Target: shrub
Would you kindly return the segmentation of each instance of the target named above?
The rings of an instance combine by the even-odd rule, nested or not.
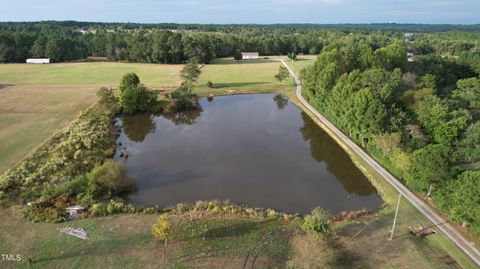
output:
[[[127,169],[120,163],[108,160],[101,165],[97,165],[91,172],[87,174],[87,178],[89,181],[89,189],[96,195],[100,197],[109,198],[113,196],[123,194],[132,191],[135,187],[135,183],[131,179],[126,176]]]
[[[330,214],[325,210],[317,207],[317,208],[313,209],[311,213],[304,218],[303,228],[308,231],[312,231],[316,233],[325,237],[331,237],[334,233],[332,226]]]
[[[210,88],[214,88],[214,85],[212,81],[208,81],[207,83],[207,87]]]
[[[96,203],[92,205],[89,211],[91,215],[96,216],[102,216],[106,215],[106,208],[104,204],[102,203]]]
[[[167,239],[170,234],[171,230],[170,220],[167,214],[162,214],[157,218],[157,222],[152,226],[152,235],[160,240],[165,241],[165,245],[167,240]]]
[[[125,207],[126,207],[124,202],[120,201],[111,200],[109,204],[108,205],[106,210],[108,214],[117,214],[126,212]]]

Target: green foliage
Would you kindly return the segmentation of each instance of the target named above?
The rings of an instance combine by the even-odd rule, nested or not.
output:
[[[241,61],[243,57],[240,51],[238,50],[236,50],[234,56],[234,60],[239,61],[240,59]]]
[[[426,98],[417,111],[418,118],[420,122],[425,129],[432,140],[438,143],[449,146],[453,144],[466,126],[467,122],[467,116],[465,112],[461,110],[451,111],[447,101],[441,99],[436,96],[432,96]]]
[[[106,160],[102,165],[98,165],[94,167],[94,169],[87,174],[86,177],[88,181],[88,185],[90,190],[95,196],[100,197],[106,199],[126,193],[130,192],[135,189],[135,184],[133,180],[127,177],[126,173],[127,171],[125,167],[121,163],[112,161],[113,160]]]
[[[141,112],[146,112],[153,111],[156,106],[158,102],[157,95],[146,87],[141,84],[136,86],[132,86],[125,89],[120,96],[120,106],[123,113],[130,114]]]
[[[334,231],[332,225],[331,217],[329,213],[323,209],[317,207],[312,210],[311,214],[305,216],[303,226],[304,229],[308,231],[312,231],[322,236],[326,237],[330,237],[334,235]]]
[[[122,93],[128,88],[134,87],[140,85],[140,78],[134,73],[127,73],[122,77],[119,88],[120,92]]]
[[[455,159],[460,162],[465,162],[469,163],[476,162],[480,161],[480,121],[478,121],[468,127],[463,135],[462,139],[456,144],[455,151]]]
[[[396,68],[404,69],[407,62],[406,55],[405,47],[401,44],[395,43],[379,49],[375,53],[375,65],[390,71]]]
[[[214,88],[214,85],[212,81],[208,81],[207,83],[207,87],[210,88]]]
[[[420,77],[419,78],[417,84],[420,88],[436,89],[437,87],[437,79],[435,75],[431,74],[426,74]]]
[[[111,124],[112,116],[109,112],[95,111],[96,107],[82,114],[78,119],[71,122],[68,127],[56,135],[47,143],[38,149],[31,155],[14,167],[5,172],[0,178],[0,190],[8,192],[20,189],[24,189],[40,187],[45,183],[54,184],[56,183],[67,182],[79,176],[93,168],[96,163],[101,162],[105,157],[103,153],[115,143],[115,135],[113,127]]]
[[[141,112],[153,112],[157,109],[158,103],[157,95],[152,91],[142,84],[140,84],[140,80],[136,74],[132,73],[129,73],[123,76],[120,86],[120,99],[119,104],[121,109],[123,113],[130,114]]]
[[[389,158],[394,165],[396,167],[402,171],[402,172],[406,172],[410,170],[411,166],[411,156],[407,153],[399,149],[394,149],[390,154],[390,158]]]
[[[470,78],[468,79],[458,80],[457,85],[457,89],[453,92],[453,96],[459,100],[461,105],[470,109],[480,109],[480,79],[476,78]]]
[[[297,54],[294,52],[289,52],[288,55],[287,55],[290,60],[296,61],[297,59]]]
[[[316,54],[336,43],[340,45],[361,44],[360,55],[349,52],[352,58],[356,57],[360,61],[373,61],[372,50],[380,48],[384,49],[377,53],[378,62],[385,68],[395,65],[400,66],[405,58],[405,53],[402,54],[403,38],[400,33],[415,31],[415,44],[409,44],[415,52],[422,54],[455,55],[463,65],[479,72],[478,34],[470,30],[479,28],[475,26],[434,26],[414,25],[410,26],[400,25],[370,25],[315,27],[303,25],[274,26],[248,25],[190,25],[186,28],[194,31],[187,31],[183,25],[161,24],[151,24],[145,25],[131,24],[72,22],[48,22],[14,23],[10,22],[0,24],[0,62],[24,62],[26,58],[47,56],[56,61],[66,61],[82,59],[89,55],[96,56],[106,56],[109,60],[120,61],[177,64],[194,59],[202,63],[207,63],[216,57],[234,57],[242,49],[259,52],[263,55],[285,55],[289,53],[305,53]],[[96,29],[96,34],[80,34],[77,29]],[[440,31],[443,33],[420,33],[424,30],[429,31]],[[171,32],[177,28],[178,32]],[[384,29],[396,29],[392,31]],[[114,31],[104,31],[118,29]]]
[[[399,133],[386,133],[384,134],[374,135],[373,138],[373,142],[376,147],[377,148],[381,150],[385,155],[389,154],[400,146],[401,138],[401,134]]]
[[[195,61],[190,61],[189,63],[184,66],[180,73],[180,76],[185,84],[189,85],[189,86],[194,84],[197,80],[201,73],[201,71],[198,65]]]
[[[282,66],[279,67],[279,71],[278,72],[275,76],[276,79],[280,81],[282,81],[289,77],[290,75],[288,69],[282,65]]]
[[[480,171],[466,171],[459,176],[457,180],[452,181],[443,189],[438,192],[434,199],[441,208],[447,212],[452,219],[469,225],[471,229],[475,234],[480,235],[480,207],[478,206],[480,203]]]
[[[401,177],[413,190],[424,192],[434,187],[436,192],[443,192],[451,182],[455,181],[460,169],[476,169],[480,156],[478,147],[480,143],[479,130],[477,123],[480,86],[477,73],[472,72],[471,67],[479,67],[475,62],[467,59],[465,55],[474,56],[474,53],[463,52],[462,61],[446,57],[439,43],[434,46],[429,45],[427,36],[421,41],[407,44],[409,51],[431,53],[423,55],[412,62],[407,62],[405,54],[406,50],[403,41],[386,42],[377,46],[373,46],[360,40],[353,42],[338,39],[325,46],[313,66],[309,67],[302,76],[303,94],[312,105],[351,138],[363,146],[396,176]],[[447,53],[453,54],[463,51],[467,47],[460,47]],[[470,43],[469,50],[474,48],[476,44]]]
[[[432,144],[413,152],[411,160],[411,166],[407,180],[407,184],[415,190],[418,191],[427,191],[431,184],[441,185],[443,184],[452,177],[449,161],[450,152],[448,147],[438,144]]]
[[[198,100],[197,96],[191,93],[191,87],[187,84],[182,84],[182,85],[173,92],[172,91],[171,98],[172,98],[174,102],[174,106],[171,112],[177,111],[183,111],[195,109],[198,109]]]
[[[98,103],[102,105],[104,105],[108,108],[111,108],[114,112],[116,109],[117,104],[118,106],[118,99],[111,88],[107,88],[103,87],[97,91]]]
[[[108,204],[106,208],[106,213],[109,214],[114,215],[112,214],[129,213],[134,213],[136,212],[136,208],[133,205],[127,204],[125,202],[117,200],[111,200]]]

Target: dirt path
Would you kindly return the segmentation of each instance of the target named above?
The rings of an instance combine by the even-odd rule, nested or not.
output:
[[[291,68],[286,63],[284,60],[280,59],[282,63],[288,70],[294,79],[296,86],[296,95],[300,102],[324,124],[327,128],[356,153],[366,162],[404,197],[424,215],[439,229],[445,234],[475,262],[480,266],[480,254],[479,250],[475,248],[473,244],[465,239],[453,226],[449,224],[447,220],[438,215],[433,209],[409,190],[384,168],[379,164],[348,137],[344,134],[309,104],[303,97],[301,93],[301,85],[300,81]]]

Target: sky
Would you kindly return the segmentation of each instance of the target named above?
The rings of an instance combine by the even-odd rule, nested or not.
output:
[[[0,21],[76,20],[81,21],[110,22],[129,22],[152,23],[170,22],[177,23],[254,23],[261,24],[284,23],[318,23],[322,24],[339,23],[383,23],[387,22],[404,23],[449,24],[480,24],[480,0],[57,0],[0,0]]]

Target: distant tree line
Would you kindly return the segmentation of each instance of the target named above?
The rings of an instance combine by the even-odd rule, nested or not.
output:
[[[347,43],[363,43],[375,50],[386,45],[405,40],[401,29],[416,31],[459,29],[453,26],[429,27],[414,25],[391,25],[380,30],[380,25],[247,25],[203,25],[90,23],[66,21],[64,22],[0,23],[0,63],[22,62],[31,57],[48,57],[55,62],[81,60],[89,56],[105,57],[113,61],[177,64],[193,59],[200,63],[207,63],[217,57],[233,57],[241,51],[255,51],[263,55],[278,55],[317,54],[334,41],[342,40]],[[448,32],[416,33],[407,50],[420,54],[431,54],[459,56],[464,62],[475,67],[478,72],[480,54],[478,43],[480,39],[480,33],[471,31],[478,28],[466,26],[461,29],[469,32],[452,31]]]

